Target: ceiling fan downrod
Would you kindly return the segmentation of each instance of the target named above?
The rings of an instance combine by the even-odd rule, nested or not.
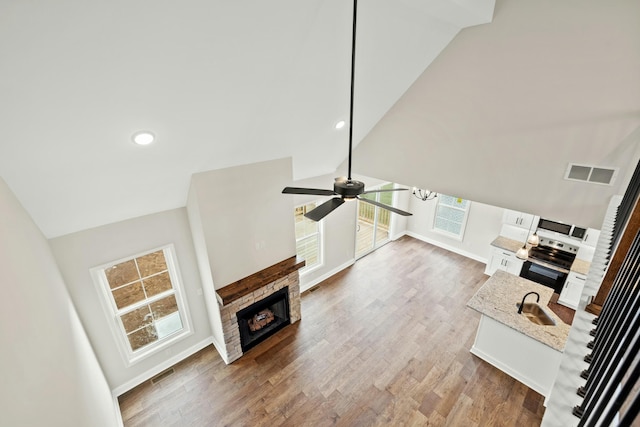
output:
[[[357,17],[357,0],[354,0],[353,14],[352,37],[351,69],[350,84],[350,101],[349,124],[349,133],[348,138],[349,142],[348,163],[348,173],[347,180],[351,181],[352,154],[353,144],[353,127],[354,105],[355,70],[356,48],[356,39]]]
[[[341,205],[346,201],[357,199],[362,201],[404,216],[409,216],[413,214],[407,212],[368,198],[359,196],[363,194],[409,190],[405,188],[383,189],[365,191],[365,185],[362,181],[353,180],[351,176],[353,143],[353,120],[354,102],[355,68],[356,31],[357,15],[357,0],[354,0],[353,16],[352,39],[351,69],[350,90],[349,131],[348,173],[347,177],[336,178],[332,190],[317,189],[313,188],[285,187],[282,192],[286,194],[296,194],[330,196],[337,196],[328,200],[305,214],[304,216],[314,221],[319,221]]]

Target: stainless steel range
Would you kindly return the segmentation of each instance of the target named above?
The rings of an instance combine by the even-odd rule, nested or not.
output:
[[[540,237],[540,244],[536,247],[532,247],[529,251],[529,258],[524,263],[521,271],[520,276],[552,288],[558,294],[561,292],[568,274],[578,251],[578,247],[550,238]]]

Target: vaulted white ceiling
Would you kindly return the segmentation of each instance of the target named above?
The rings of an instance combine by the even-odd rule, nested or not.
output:
[[[347,156],[347,127],[337,132],[333,124],[348,117],[352,3],[344,0],[272,0],[222,1],[188,0],[177,2],[143,0],[28,2],[11,0],[0,3],[0,173],[46,235],[50,237],[167,209],[184,206],[191,173],[290,156],[294,158],[294,179],[332,172]],[[356,141],[360,140],[463,27],[491,21],[494,0],[362,0],[359,5],[357,68]],[[150,129],[158,137],[155,146],[139,147],[130,143],[133,132]]]
[[[175,2],[140,0],[37,2],[10,0],[0,3],[0,173],[46,235],[50,237],[184,205],[192,173],[289,156],[293,157],[294,180],[333,172],[347,157],[347,128],[336,131],[333,124],[348,117],[351,19],[350,1],[328,0],[219,1],[189,0]],[[528,164],[533,171],[547,170],[542,150],[560,147],[562,163],[569,158],[591,162],[623,157],[629,164],[638,153],[632,130],[640,124],[640,35],[636,0],[597,0],[586,4],[577,0],[529,0],[499,1],[494,9],[494,0],[360,0],[359,7],[354,143],[359,144],[354,163],[356,172],[510,207],[528,208],[521,187],[509,184],[497,200],[484,190]],[[130,135],[144,128],[156,133],[157,143],[149,147],[133,146]],[[535,188],[536,194],[551,193],[553,181],[545,181]],[[544,202],[553,207],[572,188],[563,188],[557,196]],[[597,194],[590,194],[576,205],[592,203]]]
[[[529,212],[559,221],[600,228],[610,196],[623,193],[640,156],[640,2],[633,0],[598,1],[564,0],[517,0],[497,2],[493,23],[464,29],[415,82],[354,151],[354,168],[360,173],[487,203]],[[612,186],[564,180],[569,162],[617,169],[619,173]]]

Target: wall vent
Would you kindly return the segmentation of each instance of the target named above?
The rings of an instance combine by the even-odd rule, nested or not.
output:
[[[595,166],[570,163],[565,173],[564,179],[568,180],[585,182],[604,185],[612,185],[618,173],[618,168],[604,167]]]
[[[152,384],[156,384],[163,379],[174,373],[174,368],[170,368],[166,370],[151,378],[151,382]]]

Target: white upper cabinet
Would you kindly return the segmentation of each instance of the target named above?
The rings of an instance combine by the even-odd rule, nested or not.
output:
[[[585,234],[583,242],[587,245],[592,247],[596,247],[599,239],[600,234],[600,230],[589,228],[588,228]]]
[[[519,227],[526,229],[533,228],[532,225],[534,221],[535,216],[531,214],[505,209],[503,216],[503,223]]]

